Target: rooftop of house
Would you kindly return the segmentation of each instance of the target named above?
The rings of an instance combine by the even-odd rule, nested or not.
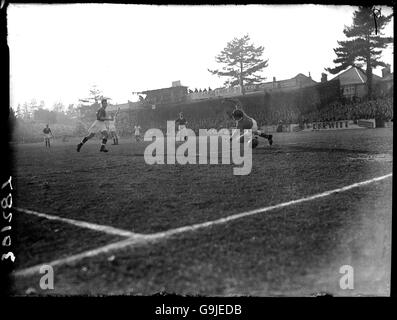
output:
[[[367,76],[365,70],[362,69],[358,67],[353,67],[353,66],[341,72],[333,78],[330,80],[334,80],[339,79],[341,84],[341,85],[358,84],[363,84],[367,82]],[[378,81],[382,80],[382,77],[380,77],[375,74],[373,74],[373,79],[374,81]]]

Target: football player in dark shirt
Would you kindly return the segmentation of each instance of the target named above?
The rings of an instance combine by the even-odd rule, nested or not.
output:
[[[53,139],[54,137],[48,124],[47,124],[45,128],[43,129],[45,144],[46,147],[50,148],[50,140],[51,136]]]
[[[77,146],[77,152],[80,152],[81,147],[90,139],[95,136],[96,133],[99,132],[102,134],[102,142],[100,150],[102,152],[108,152],[108,151],[105,147],[108,137],[108,133],[106,121],[111,119],[111,117],[106,117],[106,113],[107,101],[106,99],[102,99],[101,102],[102,106],[98,110],[96,114],[96,118],[97,118],[88,130],[89,134],[85,137],[83,139]]]
[[[183,137],[186,142],[187,138],[186,129],[187,121],[184,117],[182,112],[180,112],[179,115],[179,117],[175,122],[178,127],[178,135],[179,139],[178,140],[180,141],[182,137]]]
[[[241,108],[242,106],[240,102],[236,100],[235,109],[232,113],[233,118],[237,123],[237,127],[242,133],[239,138],[241,143],[244,143],[244,135],[245,137],[244,130],[251,129],[253,138],[248,142],[254,149],[259,143],[258,137],[266,138],[271,146],[273,143],[273,136],[266,134],[260,130],[258,128],[256,120],[246,114]],[[236,130],[232,135],[231,140],[238,134]]]

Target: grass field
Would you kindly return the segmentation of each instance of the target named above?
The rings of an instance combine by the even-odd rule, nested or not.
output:
[[[23,296],[30,287],[39,295],[58,294],[154,294],[160,291],[189,295],[224,295],[280,296],[313,295],[324,292],[335,295],[388,295],[390,278],[392,197],[392,176],[376,181],[372,179],[390,174],[392,170],[392,129],[352,130],[274,134],[274,146],[261,146],[253,151],[253,165],[251,175],[233,176],[232,165],[147,165],[142,155],[147,144],[121,140],[118,146],[109,145],[109,154],[99,153],[99,140],[89,141],[78,154],[75,149],[75,142],[55,143],[49,151],[41,144],[16,145],[15,206],[23,210],[15,212],[17,255],[14,294]],[[39,284],[41,275],[37,267],[54,262],[55,290],[41,290]],[[354,290],[342,290],[339,286],[342,265],[351,265],[354,269]],[[335,192],[293,203],[287,203],[333,190]],[[262,208],[268,209],[239,216],[234,215]],[[339,190],[363,181],[368,183]],[[56,216],[55,220],[35,214]],[[90,225],[75,225],[86,221]]]

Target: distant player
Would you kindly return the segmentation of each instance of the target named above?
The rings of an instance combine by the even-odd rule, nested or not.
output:
[[[178,127],[178,140],[181,141],[182,136],[183,138],[186,142],[187,138],[186,129],[187,121],[184,117],[182,112],[180,112],[179,115],[179,117],[175,122]]]
[[[108,120],[108,131],[109,129],[110,136],[113,140],[113,145],[118,145],[118,137],[115,124],[117,116],[119,112],[120,108],[116,111],[116,113],[112,115],[111,120]]]
[[[101,152],[108,152],[108,151],[105,147],[107,140],[108,136],[108,132],[107,127],[105,121],[110,120],[112,119],[107,117],[106,116],[107,99],[102,99],[101,101],[101,105],[102,105],[98,110],[96,116],[97,119],[94,122],[88,130],[89,134],[85,137],[83,139],[77,146],[77,152],[80,152],[81,147],[90,139],[95,136],[96,133],[99,132],[102,134],[102,143],[100,149]]]
[[[45,144],[46,148],[50,148],[50,138],[54,138],[54,137],[48,124],[47,124],[45,128],[43,129]]]
[[[244,136],[245,138],[244,130],[252,129],[252,139],[247,142],[254,148],[259,144],[258,136],[267,139],[270,145],[274,144],[273,143],[273,136],[266,134],[258,129],[256,120],[248,116],[244,111],[240,109],[242,104],[238,101],[235,106],[235,110],[231,113],[233,118],[237,123],[236,127],[239,129],[241,134],[239,138],[241,143],[244,143]],[[234,139],[237,134],[237,130],[232,134],[231,140]]]
[[[136,141],[140,141],[141,139],[140,133],[141,127],[139,125],[135,125],[134,128],[135,139]]]

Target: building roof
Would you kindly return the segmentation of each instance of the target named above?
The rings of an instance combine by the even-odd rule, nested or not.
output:
[[[265,85],[268,84],[272,84],[273,82],[280,83],[286,83],[300,78],[306,82],[318,83],[312,79],[312,78],[305,75],[301,73],[299,73],[294,77],[287,79],[273,81],[269,81],[261,84]],[[293,82],[294,84],[296,83],[294,82]]]
[[[351,67],[343,71],[336,76],[332,79],[330,80],[334,80],[339,79],[341,85],[361,84],[365,84],[367,82],[367,78],[366,74],[364,70],[360,68],[351,66],[353,67]],[[378,81],[383,79],[375,74],[373,74],[373,80]]]
[[[139,93],[144,94],[146,94],[160,91],[172,89],[181,88],[189,88],[186,86],[173,86],[175,87],[170,87],[158,89],[148,90],[139,92]]]
[[[297,74],[293,79],[300,78],[302,79],[302,78],[307,82],[318,83],[312,79],[311,76],[309,77],[301,73]]]

